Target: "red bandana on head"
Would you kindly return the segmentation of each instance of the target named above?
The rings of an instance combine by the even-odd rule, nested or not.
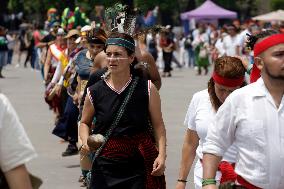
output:
[[[228,87],[237,87],[242,85],[244,81],[244,77],[237,78],[235,79],[231,79],[223,77],[218,74],[214,71],[212,77],[214,81],[215,82],[221,85]]]
[[[260,42],[256,44],[255,43],[254,50],[254,57],[256,57],[263,52],[269,48],[276,45],[281,44],[279,43],[284,43],[284,34],[275,34],[273,35],[268,37]],[[257,68],[255,64],[253,64],[252,73],[251,71],[250,79],[250,83],[252,83],[256,81],[260,76],[260,70]]]

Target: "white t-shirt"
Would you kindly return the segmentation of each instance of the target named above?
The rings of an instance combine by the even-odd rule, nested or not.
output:
[[[225,53],[224,47],[223,44],[223,39],[219,38],[216,42],[215,44],[215,48],[216,48],[219,54],[219,57],[223,56]]]
[[[239,45],[240,43],[241,47],[245,47],[245,43],[247,38],[247,34],[251,34],[249,30],[247,29],[243,30],[239,35]]]
[[[236,36],[232,37],[229,35],[228,35],[224,37],[223,42],[223,47],[226,55],[229,56],[236,56],[237,54],[236,48],[237,46],[241,46],[240,44],[239,35],[234,35]]]
[[[198,135],[199,139],[199,145],[197,148],[196,152],[198,159],[203,159],[203,154],[202,149],[205,142],[205,137],[206,139],[208,129],[212,124],[214,120],[216,113],[213,108],[210,99],[209,94],[207,88],[194,94],[189,106],[185,119],[184,123],[188,128],[188,129],[196,131]],[[198,188],[202,186],[202,179],[203,173],[202,164],[197,160],[194,171],[194,181],[197,188],[198,185]],[[234,145],[232,145],[223,157],[223,161],[234,163],[236,159],[236,149]],[[220,182],[221,173],[218,171],[215,179]]]
[[[6,37],[8,41],[8,44],[7,45],[9,50],[13,50],[16,43],[16,40],[9,34],[7,34]]]
[[[33,147],[28,137],[27,136],[23,127],[19,120],[17,115],[9,100],[5,95],[0,93],[0,167],[4,173],[21,165],[26,163],[37,156]]]

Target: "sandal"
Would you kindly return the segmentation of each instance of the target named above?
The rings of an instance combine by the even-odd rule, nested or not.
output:
[[[78,182],[84,182],[85,178],[83,175],[80,175],[79,180],[78,178]]]
[[[87,183],[85,177],[84,180],[81,185],[80,187],[87,187]]]

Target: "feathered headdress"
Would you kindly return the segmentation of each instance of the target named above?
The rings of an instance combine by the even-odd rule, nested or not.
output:
[[[130,6],[119,4],[121,3],[117,3],[112,7],[106,8],[105,15],[106,26],[106,30],[110,32],[115,31],[128,34],[133,37],[135,37],[141,34],[143,34],[151,32],[157,33],[161,31],[166,30],[166,28],[159,25],[157,25],[149,27],[139,28],[139,31],[136,31],[136,21],[139,14],[138,15],[138,10],[134,10],[129,7]]]
[[[126,33],[132,36],[134,33],[136,24],[136,20],[137,14],[133,11],[126,5],[123,5],[119,3],[117,3],[112,7],[110,7],[106,9],[105,14],[106,26],[106,30],[111,31],[109,32],[116,31],[122,33]]]

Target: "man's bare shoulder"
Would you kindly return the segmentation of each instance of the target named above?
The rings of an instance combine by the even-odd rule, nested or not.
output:
[[[152,55],[151,56],[151,52],[150,54],[149,52],[145,50],[141,50],[141,56],[143,60],[144,61],[149,63],[154,62],[155,64],[155,61]]]

